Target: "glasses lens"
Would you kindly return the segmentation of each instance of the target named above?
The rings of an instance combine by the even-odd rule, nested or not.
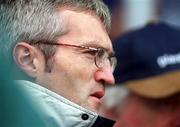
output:
[[[115,56],[113,56],[109,58],[110,60],[112,72],[114,72],[115,69],[117,64],[117,60]]]
[[[98,68],[102,68],[104,66],[105,52],[103,49],[98,49],[98,52],[95,58],[95,61],[96,65]]]
[[[103,49],[98,49],[98,52],[95,58],[95,63],[98,68],[102,68],[105,64],[109,64],[111,66],[112,72],[113,72],[116,66],[116,62],[117,64],[116,60],[117,61],[115,57],[113,56],[109,56],[108,52],[107,52]]]

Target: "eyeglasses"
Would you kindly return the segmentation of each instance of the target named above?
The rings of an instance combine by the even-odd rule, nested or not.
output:
[[[100,48],[89,47],[87,46],[74,45],[70,44],[58,43],[42,42],[39,42],[35,44],[55,45],[58,45],[72,47],[83,49],[85,49],[89,50],[88,52],[92,55],[94,56],[94,62],[97,67],[100,68],[104,67],[107,63],[110,64],[112,72],[113,72],[116,66],[117,62],[116,58],[114,53],[109,54],[106,50],[106,49],[98,47]]]

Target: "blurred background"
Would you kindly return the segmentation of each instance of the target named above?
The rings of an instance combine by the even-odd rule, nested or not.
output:
[[[146,57],[150,56],[153,54],[148,46],[145,49],[147,42],[153,38],[151,35],[156,34],[157,29],[146,37],[147,41],[138,47],[140,45],[132,45],[142,40],[137,38],[139,38],[140,34],[136,34],[136,38],[134,35],[132,31],[141,30],[150,24],[158,24],[158,22],[163,22],[172,28],[175,33],[170,30],[167,35],[163,36],[167,31],[160,31],[158,37],[160,41],[164,41],[164,45],[159,46],[165,49],[170,49],[174,54],[179,53],[180,49],[179,40],[178,41],[180,30],[180,0],[102,0],[106,3],[110,10],[112,18],[112,22],[110,34],[110,38],[112,41],[116,55],[122,53],[121,51],[124,50],[124,58],[129,58],[129,59],[119,59],[119,63],[129,66],[126,68],[135,68],[139,68],[134,63],[139,62],[145,62],[141,55],[139,56],[133,57],[134,54],[133,49],[138,50],[144,49],[148,51],[144,53],[148,55]],[[129,89],[121,81],[121,84],[106,88],[106,94],[103,101],[102,111],[102,115],[112,119],[116,120],[117,125],[114,127],[176,127],[180,126],[180,108],[173,108],[173,112],[170,105],[174,105],[176,107],[180,107],[180,91],[174,96],[159,99],[150,99],[143,96],[140,96],[133,92]],[[128,46],[123,48],[124,45],[118,50],[117,46],[121,46],[116,44],[117,42],[122,44],[126,42]],[[158,46],[158,42],[152,41],[154,45],[155,49],[162,50]],[[135,62],[130,64],[128,60],[131,58],[135,58]],[[147,72],[155,71],[148,66],[146,66]],[[122,70],[123,66],[118,70],[123,73],[121,76],[127,71]],[[130,38],[127,33],[133,34]],[[153,83],[158,86],[162,83]],[[174,48],[168,48],[170,47],[167,45],[174,46]],[[131,70],[128,75],[132,76]],[[174,34],[178,38],[174,38]],[[169,84],[173,87],[173,83]],[[141,58],[142,61],[137,61]],[[173,38],[176,41],[172,41]],[[128,48],[132,46],[134,48]],[[119,69],[117,67],[115,71]],[[171,101],[175,99],[177,101]],[[176,64],[179,66],[179,63]],[[168,101],[168,104],[165,102]],[[167,79],[164,81],[168,81]],[[143,34],[140,35],[144,36]]]
[[[180,1],[178,0],[104,0],[104,1],[108,6],[111,12],[112,16],[112,29],[110,35],[110,36],[112,40],[122,33],[135,29],[141,28],[142,27],[148,23],[151,22],[163,21],[176,26],[179,27],[180,27],[179,18],[180,20],[180,12],[179,14],[180,8]]]

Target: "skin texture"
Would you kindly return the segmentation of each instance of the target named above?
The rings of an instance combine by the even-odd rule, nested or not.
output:
[[[51,90],[75,103],[92,111],[98,112],[101,104],[101,97],[104,96],[104,86],[108,84],[110,85],[114,84],[114,78],[111,71],[110,65],[106,64],[103,68],[98,69],[94,63],[94,58],[91,54],[85,53],[83,49],[69,47],[65,46],[58,46],[54,55],[51,59],[52,64],[51,68],[51,72],[45,72],[45,60],[42,52],[38,50],[38,48],[34,47],[23,42],[17,44],[14,52],[16,61],[19,66],[26,74],[35,79],[35,82]],[[102,24],[99,18],[89,12],[76,12],[69,10],[63,9],[65,10],[59,10],[59,15],[63,16],[64,22],[66,22],[67,32],[66,34],[58,38],[58,43],[63,43],[75,45],[81,45],[95,47],[102,47],[108,50],[109,53],[113,52],[112,45],[107,33]]]
[[[120,113],[119,112],[120,116],[117,118],[117,122],[115,125],[115,127],[180,127],[180,95],[177,95],[167,99],[158,100],[148,99],[143,98],[136,95],[128,95],[130,96],[126,99],[126,103],[119,109]]]

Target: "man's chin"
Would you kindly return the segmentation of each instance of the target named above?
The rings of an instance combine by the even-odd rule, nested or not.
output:
[[[95,98],[97,97],[90,96],[88,102],[88,106],[86,108],[94,112],[99,113],[100,111],[100,107],[102,103],[101,99]]]

